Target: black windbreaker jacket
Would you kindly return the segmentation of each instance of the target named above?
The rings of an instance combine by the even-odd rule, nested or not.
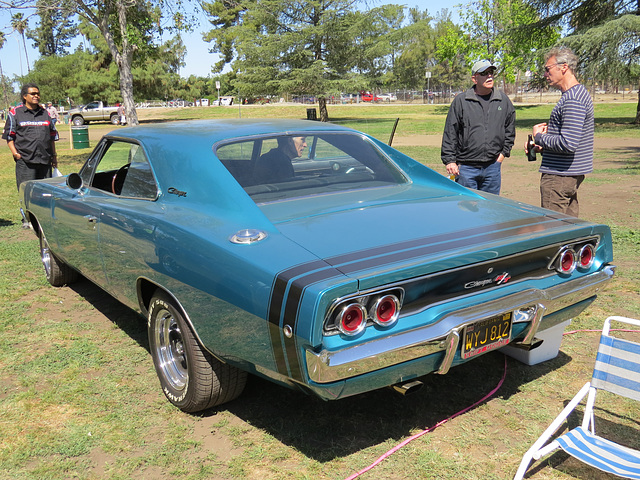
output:
[[[442,140],[441,157],[444,164],[455,162],[469,164],[476,164],[489,163],[495,161],[500,153],[509,158],[515,139],[515,110],[509,98],[505,94],[494,88],[486,110],[476,95],[473,87],[465,92],[455,97],[452,103],[447,116]]]

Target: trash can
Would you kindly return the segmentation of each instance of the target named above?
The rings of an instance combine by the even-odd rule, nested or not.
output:
[[[308,108],[307,111],[307,120],[317,120],[317,113],[315,108]]]
[[[86,126],[71,126],[72,136],[72,144],[74,149],[83,149],[90,148],[89,142],[88,127]]]

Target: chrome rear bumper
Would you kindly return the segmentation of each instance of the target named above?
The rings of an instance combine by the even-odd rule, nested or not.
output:
[[[440,352],[446,353],[437,373],[445,374],[449,369],[457,351],[461,333],[466,326],[480,320],[494,317],[505,313],[533,307],[535,311],[531,326],[521,344],[530,344],[535,336],[543,316],[548,315],[592,297],[614,276],[615,266],[608,265],[598,272],[544,290],[530,289],[477,305],[450,313],[436,323],[417,329],[390,336],[337,351],[324,350],[317,352],[306,350],[306,358],[308,373],[311,380],[317,383],[328,383],[346,379]]]

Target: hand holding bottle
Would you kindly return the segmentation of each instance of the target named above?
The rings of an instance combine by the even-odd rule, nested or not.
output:
[[[528,161],[536,161],[536,147],[532,134],[529,134],[527,143],[525,145],[525,153],[526,151]]]

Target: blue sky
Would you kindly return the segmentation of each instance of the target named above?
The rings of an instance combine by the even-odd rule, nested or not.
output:
[[[181,76],[186,77],[192,74],[205,77],[211,73],[211,67],[217,60],[217,56],[208,52],[209,45],[202,40],[202,32],[208,30],[208,22],[204,17],[192,33],[183,35],[183,40],[187,46],[186,65],[180,72]],[[15,32],[11,32],[10,15],[4,10],[0,12],[0,29],[6,33],[6,43],[0,51],[0,60],[4,75],[11,77],[15,75],[23,75],[27,73],[27,67],[21,37]],[[457,10],[455,6],[461,3],[467,3],[467,1],[457,0],[414,0],[404,4],[409,7],[417,7],[423,10],[427,9],[432,16],[446,7],[453,15],[453,19],[457,19]],[[29,63],[32,67],[39,56],[37,50],[31,47],[32,40],[27,39]],[[374,6],[386,3],[400,3],[400,1],[388,0],[384,2],[380,0],[369,4]],[[30,19],[30,28],[34,27],[38,17]]]

